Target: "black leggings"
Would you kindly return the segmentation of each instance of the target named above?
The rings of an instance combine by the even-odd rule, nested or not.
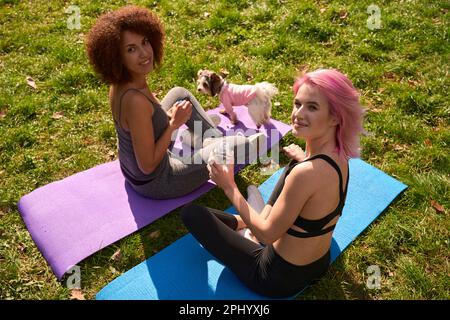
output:
[[[300,266],[289,263],[276,253],[272,245],[263,246],[243,237],[235,231],[237,227],[237,219],[231,214],[214,209],[191,204],[182,209],[181,216],[184,224],[196,239],[214,256],[231,269],[244,284],[256,293],[273,298],[291,297],[303,290],[306,286],[322,276],[329,267],[330,257],[329,251],[322,257],[308,265]]]

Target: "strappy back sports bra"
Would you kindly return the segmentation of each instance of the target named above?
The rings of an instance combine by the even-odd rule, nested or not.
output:
[[[324,229],[325,226],[337,216],[341,216],[345,201],[349,179],[349,172],[348,172],[345,190],[343,190],[343,180],[341,170],[334,160],[328,156],[323,154],[320,154],[299,162],[295,160],[291,161],[283,174],[280,178],[281,185],[277,185],[267,204],[273,205],[281,192],[286,177],[297,164],[307,161],[309,161],[320,158],[328,163],[337,171],[339,179],[339,202],[336,209],[321,219],[314,220],[306,219],[300,216],[295,220],[294,225],[306,231],[306,232],[295,230],[291,228],[286,232],[293,236],[301,238],[306,238],[320,236],[333,231],[336,225],[335,224]]]

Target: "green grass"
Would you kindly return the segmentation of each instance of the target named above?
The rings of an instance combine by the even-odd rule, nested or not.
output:
[[[409,189],[396,201],[338,258],[324,278],[306,291],[299,299],[450,299],[449,255],[450,161],[449,98],[449,5],[441,1],[375,2],[381,9],[382,28],[374,31],[367,28],[367,8],[373,1],[324,1],[309,3],[298,1],[162,1],[132,1],[150,8],[162,18],[166,27],[167,41],[164,66],[149,78],[149,85],[161,98],[172,86],[179,85],[195,90],[196,70],[205,67],[216,70],[224,68],[230,72],[229,79],[237,83],[271,81],[281,90],[276,99],[281,105],[273,109],[273,117],[288,123],[291,107],[293,80],[300,66],[337,68],[346,73],[362,93],[363,104],[368,108],[365,126],[369,134],[362,139],[362,158],[408,185]],[[81,30],[69,30],[66,24],[68,16],[60,1],[3,1],[0,7],[0,299],[70,299],[71,295],[64,282],[58,282],[32,240],[17,210],[17,202],[22,196],[43,185],[116,158],[116,138],[107,100],[107,87],[99,81],[88,64],[83,45],[84,36],[100,14],[125,5],[127,1],[72,1],[81,9]],[[176,210],[152,224],[104,249],[80,263],[83,294],[90,299],[111,280],[178,239],[187,232]],[[261,183],[266,177],[259,173],[259,164],[245,168],[236,178],[242,191],[248,183]],[[225,209],[230,203],[220,190],[213,190],[195,202]],[[367,289],[367,267],[378,264],[382,276],[380,289]],[[208,109],[217,106],[218,100],[199,96],[201,103]],[[26,84],[27,75],[36,80],[36,91]],[[297,140],[289,134],[280,144],[287,145]],[[432,199],[442,206],[445,212],[438,212],[431,205]],[[114,261],[110,258],[119,248],[122,256]],[[159,230],[159,236],[149,236]],[[288,161],[282,156],[282,165]]]

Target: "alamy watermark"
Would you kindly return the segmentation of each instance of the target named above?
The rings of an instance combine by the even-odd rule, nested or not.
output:
[[[234,153],[234,165],[242,165],[252,163],[257,160],[265,167],[261,171],[262,174],[271,174],[273,170],[267,170],[270,166],[270,169],[279,169],[279,143],[273,144],[269,157],[270,142],[278,141],[280,133],[275,129],[271,129],[266,131],[261,139],[256,139],[252,141],[251,137],[258,133],[255,129],[250,129],[244,130],[240,129],[228,131],[225,136],[217,136],[217,129],[208,129],[202,132],[202,121],[194,121],[194,130],[190,132],[192,136],[200,139],[200,143],[185,142],[183,140],[190,136],[182,134],[174,133],[171,138],[173,143],[179,135],[182,143],[180,148],[174,148],[171,150],[173,155],[185,164],[202,164],[209,155],[205,155],[204,152],[213,153],[216,148],[203,147],[206,140],[212,139],[209,143],[218,146],[225,140]]]
[[[381,11],[379,7],[376,5],[372,4],[367,7],[367,12],[369,16],[367,20],[367,28],[371,30],[381,29]]]
[[[366,287],[369,289],[381,289],[381,274],[380,267],[377,265],[371,265],[367,268],[366,273],[370,275],[369,276],[366,282]]]
[[[71,30],[75,29],[80,30],[81,28],[81,12],[79,7],[75,5],[70,5],[69,7],[65,9],[65,13],[70,15],[67,19],[67,28]]]
[[[66,287],[69,289],[81,289],[81,272],[80,267],[76,265],[76,266],[73,267],[66,272],[69,276],[66,281]]]

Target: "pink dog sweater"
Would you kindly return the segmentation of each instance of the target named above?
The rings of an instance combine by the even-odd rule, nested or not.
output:
[[[240,106],[245,105],[253,99],[256,95],[256,87],[253,85],[238,85],[225,82],[224,83],[221,90],[219,94],[219,98],[223,105],[226,111],[230,115],[234,113],[232,107],[235,106]]]

